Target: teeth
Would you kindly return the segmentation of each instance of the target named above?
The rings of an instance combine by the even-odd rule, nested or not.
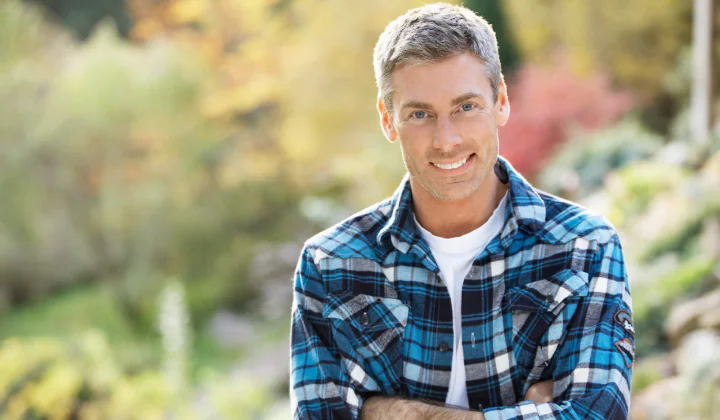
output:
[[[433,164],[436,166],[442,169],[452,169],[457,168],[461,166],[467,161],[468,157],[467,157],[462,160],[452,164]]]

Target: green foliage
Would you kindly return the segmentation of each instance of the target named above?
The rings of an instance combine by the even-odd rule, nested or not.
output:
[[[688,259],[675,269],[649,283],[632,288],[633,302],[633,315],[635,327],[637,333],[635,342],[637,356],[643,356],[655,351],[667,348],[668,344],[663,332],[665,320],[673,304],[683,298],[700,295],[704,292],[705,280],[712,274],[717,262],[705,256]]]
[[[651,357],[646,359],[642,363],[638,363],[633,367],[632,382],[632,392],[636,393],[641,391],[648,386],[657,381],[663,378],[662,374],[663,364],[667,362],[661,357]]]
[[[665,253],[686,251],[692,240],[694,240],[699,235],[706,220],[713,218],[720,219],[720,201],[713,201],[702,205],[695,214],[687,216],[687,218],[679,227],[664,234],[648,244],[646,246],[639,256],[640,261],[647,263]]]
[[[657,151],[662,144],[662,138],[647,131],[637,121],[626,120],[612,127],[591,133],[577,132],[556,154],[542,172],[539,178],[540,185],[551,193],[583,197],[603,186],[606,178],[607,174],[634,161],[647,158]],[[641,171],[628,170],[628,177],[643,175],[644,166]],[[638,189],[633,188],[630,194]]]
[[[572,69],[568,58],[564,57],[551,65],[539,65],[533,64],[521,66],[508,82],[508,88],[512,112],[507,124],[499,128],[500,150],[525,177],[534,180],[537,174],[567,140],[572,129],[595,130],[610,126],[626,114],[632,103],[631,97],[625,92],[616,90],[603,73],[597,72],[589,76],[580,75]]]
[[[0,39],[17,39],[0,65],[0,98],[6,105],[0,115],[0,192],[9,204],[0,209],[0,304],[3,310],[80,282],[110,278],[124,311],[139,325],[149,325],[153,316],[153,305],[166,277],[176,275],[190,287],[189,307],[197,323],[203,323],[213,311],[223,307],[240,310],[256,295],[258,283],[249,281],[248,268],[258,243],[277,243],[293,239],[306,225],[297,207],[304,190],[297,188],[288,172],[279,170],[257,179],[230,177],[227,171],[246,166],[233,133],[242,128],[202,113],[209,81],[215,76],[206,59],[185,47],[161,41],[135,47],[119,39],[111,27],[101,25],[85,45],[61,36],[53,41],[56,31],[45,25],[37,12],[13,1],[0,6],[0,18],[9,23],[0,28]]]
[[[161,294],[157,324],[161,338],[164,362],[162,370],[146,366],[129,370],[115,357],[121,350],[125,337],[101,319],[113,317],[103,306],[112,303],[101,292],[92,302],[83,295],[94,296],[84,291],[79,291],[42,316],[60,315],[54,322],[61,327],[53,336],[38,333],[42,326],[34,325],[33,338],[5,337],[0,343],[0,362],[5,368],[0,371],[0,412],[4,418],[76,419],[159,419],[166,418],[191,419],[205,417],[211,413],[222,418],[232,419],[257,418],[267,412],[272,390],[267,386],[217,375],[214,370],[205,365],[198,375],[197,386],[191,386],[187,375],[192,339],[183,287],[177,281],[170,281]],[[98,327],[107,329],[111,335],[110,339],[98,330],[85,327],[82,334],[75,334],[72,329],[90,322],[68,317],[69,311],[62,307],[70,303],[76,304],[83,315],[95,312],[99,317]],[[22,314],[3,325],[3,332],[29,333],[21,328],[12,331],[16,320],[20,325],[30,314]]]
[[[267,414],[274,388],[216,372],[245,351],[222,349],[202,328],[217,309],[250,311],[265,279],[250,274],[260,250],[306,237],[328,224],[345,209],[358,209],[393,191],[404,169],[396,146],[383,140],[378,125],[370,63],[373,43],[389,20],[424,2],[371,0],[355,4],[314,0],[175,0],[126,2],[136,23],[126,43],[108,23],[91,32],[87,43],[79,43],[18,0],[0,1],[0,192],[6,204],[0,207],[0,387],[0,411],[12,418],[257,418]],[[600,77],[585,84],[577,74],[609,69],[613,78],[653,95],[673,53],[685,39],[687,3],[674,0],[631,2],[618,16],[619,2],[560,1],[510,2],[467,2],[496,25],[504,68],[510,67],[511,38],[526,57],[542,62],[556,43],[568,51],[573,68],[541,74],[514,103],[513,114],[528,137],[552,147],[568,120],[595,128],[625,113],[628,102]],[[678,190],[696,178],[684,169],[646,160],[663,141],[632,121],[593,135],[580,134],[558,155],[547,183],[551,192],[567,191],[568,185],[552,183],[574,174],[578,197],[604,186],[617,212],[627,221],[637,220],[666,192],[688,201]],[[640,355],[665,346],[661,327],[670,305],[681,296],[701,292],[716,262],[698,252],[698,230],[705,219],[715,213],[702,198],[698,213],[647,245],[646,262],[669,252],[683,251],[681,266],[648,285],[632,286]],[[286,341],[288,323],[280,318],[258,334],[258,342]],[[165,296],[166,322],[157,324],[158,297]],[[314,212],[309,197],[327,204],[324,218]],[[681,120],[672,131],[682,138],[687,131]],[[684,78],[676,83],[674,94],[687,88]],[[527,159],[527,143],[514,143]],[[575,97],[558,101],[558,92],[568,92]],[[537,120],[550,128],[535,131]],[[506,34],[505,15],[514,32]],[[650,41],[647,51],[636,44]]]
[[[225,419],[256,419],[269,409],[270,390],[246,380],[234,380],[208,372],[203,373],[197,390],[180,390],[165,372],[150,369],[134,374],[125,373],[114,358],[110,344],[103,334],[93,331],[66,340],[45,338],[19,339],[6,339],[0,345],[0,362],[4,367],[0,373],[0,412],[8,419],[22,418],[57,419],[76,418],[80,420],[103,419],[162,419],[166,418],[195,419],[214,413]],[[195,399],[193,392],[202,393],[202,399]]]
[[[32,304],[13,309],[0,318],[0,338],[5,339],[12,337],[44,337],[55,339],[78,336],[85,331],[96,329],[101,330],[113,344],[114,353],[122,366],[132,370],[155,364],[159,361],[159,347],[153,343],[155,337],[139,335],[136,327],[128,321],[109,287],[94,286],[92,287],[79,287],[61,292]]]
[[[495,31],[502,68],[504,74],[511,74],[515,68],[519,65],[519,56],[515,46],[513,36],[507,23],[507,18],[502,2],[479,0],[464,0],[462,4],[484,18],[490,23]]]
[[[572,58],[575,68],[585,73],[601,68],[607,69],[615,80],[646,98],[654,97],[663,90],[666,75],[674,68],[678,52],[691,41],[691,2],[684,0],[611,0],[599,2],[590,0],[551,0],[539,2],[531,2],[523,0],[507,0],[504,4],[518,47],[523,57],[535,62],[548,61],[558,49],[567,51]]]
[[[125,37],[128,33],[132,23],[129,17],[123,0],[27,0],[27,1],[43,5],[53,12],[56,16],[80,38],[85,39],[90,35],[94,26],[104,18],[111,19],[118,28],[118,31]]]
[[[634,218],[641,216],[651,203],[659,194],[681,185],[689,179],[689,172],[676,165],[656,160],[640,160],[628,164],[607,176],[606,181],[608,189],[608,195],[613,211],[612,218],[620,225],[631,223]]]

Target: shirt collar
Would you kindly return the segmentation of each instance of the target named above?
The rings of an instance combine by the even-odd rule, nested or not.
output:
[[[528,234],[534,234],[545,225],[546,209],[543,201],[535,189],[504,157],[498,156],[495,168],[495,172],[500,180],[509,184],[504,226],[501,232],[500,240],[503,247],[507,247],[520,229]],[[389,237],[391,244],[401,252],[406,253],[420,240],[419,234],[412,218],[412,196],[408,173],[406,173],[390,201],[391,208],[389,217],[377,235],[376,240],[380,246]]]

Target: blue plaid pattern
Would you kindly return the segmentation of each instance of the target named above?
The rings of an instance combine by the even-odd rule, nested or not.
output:
[[[509,189],[504,228],[477,258],[464,282],[462,296],[462,336],[469,407],[482,410],[487,419],[525,419],[568,418],[616,419],[628,418],[634,338],[631,328],[631,300],[619,237],[606,219],[575,204],[533,188],[505,159],[498,157],[498,170],[508,178]],[[442,282],[436,262],[413,222],[411,189],[406,175],[395,195],[314,236],[306,242],[295,273],[291,326],[291,400],[295,419],[356,419],[365,400],[375,394],[444,402],[449,387],[453,342],[452,312],[449,294]],[[538,404],[521,399],[531,384],[552,378],[554,382],[553,402]]]

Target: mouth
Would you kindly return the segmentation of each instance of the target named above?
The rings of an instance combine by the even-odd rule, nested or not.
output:
[[[473,153],[466,157],[455,162],[444,164],[437,163],[431,162],[431,165],[443,173],[450,174],[457,174],[462,172],[468,168],[475,160],[475,154]]]

